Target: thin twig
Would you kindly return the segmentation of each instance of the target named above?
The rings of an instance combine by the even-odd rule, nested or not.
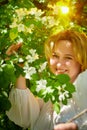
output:
[[[87,112],[87,109],[86,109],[82,111],[78,114],[74,116],[74,117],[67,121],[67,123],[71,122],[76,119],[78,118]]]

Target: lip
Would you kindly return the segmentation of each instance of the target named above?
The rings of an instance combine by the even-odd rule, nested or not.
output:
[[[56,69],[56,75],[59,74],[63,74],[67,73],[67,70],[64,69],[60,70]]]

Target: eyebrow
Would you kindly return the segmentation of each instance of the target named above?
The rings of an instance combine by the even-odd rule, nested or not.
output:
[[[69,56],[74,58],[74,56],[70,54],[65,54],[65,56]],[[57,55],[59,54],[56,52],[51,53]]]
[[[73,55],[69,54],[65,54],[66,56],[75,57]]]

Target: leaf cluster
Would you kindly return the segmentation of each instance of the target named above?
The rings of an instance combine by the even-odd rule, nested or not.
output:
[[[6,110],[10,109],[11,105],[8,99],[10,90],[15,84],[17,78],[20,74],[25,75],[24,70],[19,65],[19,60],[21,57],[24,61],[23,62],[24,65],[27,61],[25,56],[30,55],[29,50],[32,49],[36,49],[36,51],[39,55],[39,59],[31,63],[27,62],[30,67],[35,67],[36,71],[36,73],[35,73],[31,76],[32,78],[27,80],[27,84],[30,89],[33,93],[35,95],[41,97],[46,101],[51,100],[54,105],[54,109],[58,112],[60,111],[60,102],[62,102],[63,104],[67,104],[68,99],[72,97],[73,92],[75,92],[75,88],[70,82],[70,78],[66,75],[60,75],[56,76],[51,73],[47,67],[43,72],[39,72],[39,69],[42,64],[46,61],[44,54],[44,42],[48,37],[50,34],[58,32],[61,30],[68,28],[73,28],[79,31],[83,31],[87,33],[87,4],[86,0],[75,0],[69,1],[71,0],[66,0],[65,2],[62,0],[56,1],[58,0],[27,0],[29,1],[23,0],[1,0],[0,3],[0,130],[14,130],[18,129],[21,130],[23,129],[17,126],[8,119],[6,115]],[[16,44],[20,42],[24,43],[23,44],[21,48],[18,52],[11,56],[7,57],[6,52],[6,51],[12,44]],[[67,4],[70,8],[70,14],[66,16],[65,17],[64,15],[54,12],[59,10],[59,6],[63,4]],[[38,92],[36,91],[37,87],[36,81],[40,81],[38,80],[43,79],[47,81],[47,85],[45,90],[43,89]],[[64,93],[64,92],[68,92],[68,97],[66,93],[66,96],[62,95],[62,100],[60,101],[60,92]],[[30,10],[32,10],[33,8],[33,13],[29,14]],[[36,9],[35,13],[34,9]],[[20,12],[19,11],[22,11],[22,13]],[[39,14],[42,13],[41,15]],[[18,10],[18,14],[17,13]]]

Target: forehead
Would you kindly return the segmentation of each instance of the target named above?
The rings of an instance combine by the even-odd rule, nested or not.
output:
[[[54,45],[57,45],[62,44],[66,46],[67,47],[69,47],[73,44],[68,40],[58,40],[60,41],[56,41]]]
[[[57,42],[56,41],[53,48],[53,52],[58,53],[66,54],[70,54],[74,55],[73,46],[72,48],[72,43],[70,41],[66,40],[61,40]]]
[[[63,48],[72,49],[72,43],[70,41],[66,40],[60,40],[56,42],[55,41],[54,47],[55,49],[60,48],[62,48],[65,49]]]

